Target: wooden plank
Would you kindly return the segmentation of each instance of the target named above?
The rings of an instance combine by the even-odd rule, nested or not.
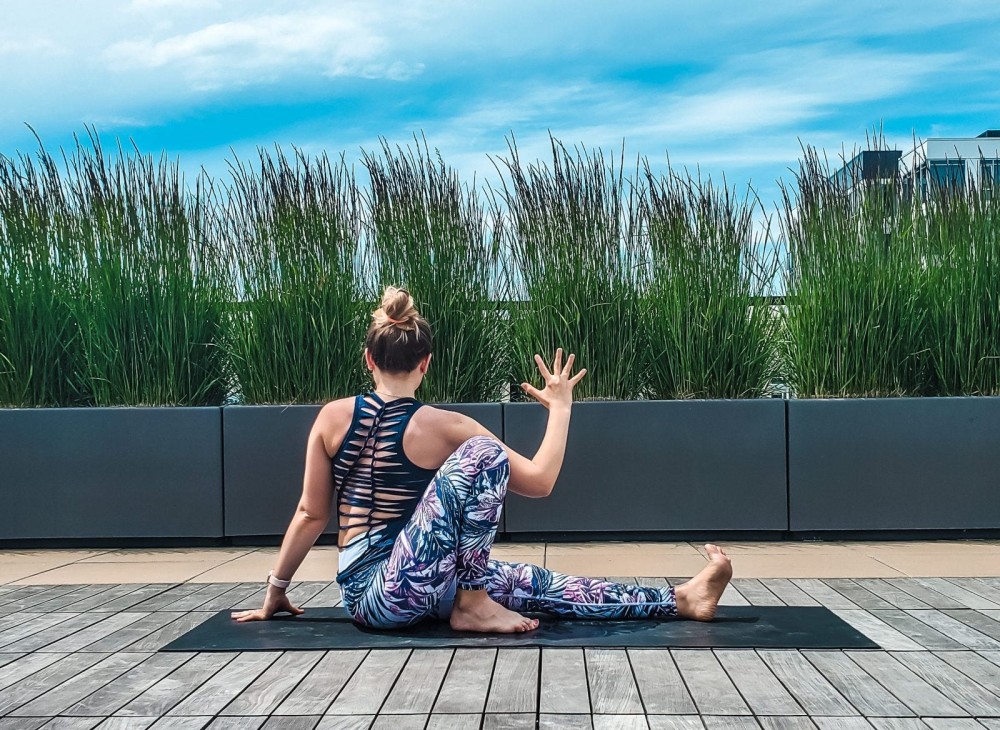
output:
[[[45,651],[65,652],[83,650],[91,651],[89,645],[128,625],[132,624],[148,615],[148,613],[122,612],[115,614],[107,615],[104,619],[64,638],[58,640],[46,646]]]
[[[113,601],[119,600],[144,587],[147,584],[116,584],[110,586],[107,590],[95,595],[77,602],[73,604],[71,610],[79,612],[84,612],[94,610],[102,612],[113,612],[116,610],[107,608],[107,605]]]
[[[324,651],[290,651],[282,654],[227,705],[219,714],[228,716],[237,715],[270,715],[294,689],[302,679],[324,655]]]
[[[96,691],[67,708],[64,714],[75,716],[107,716],[111,715],[178,668],[193,657],[194,653],[163,653],[152,655],[145,661],[124,673]]]
[[[648,715],[647,718],[651,730],[703,730],[704,725],[699,715]]]
[[[971,715],[1000,716],[1000,698],[939,658],[928,652],[893,654],[894,658],[928,683],[937,689]]]
[[[764,730],[815,730],[816,726],[810,718],[802,716],[760,716],[757,718]]]
[[[759,580],[746,578],[735,578],[731,582],[739,591],[752,605],[763,606],[768,606],[785,605],[783,601],[766,588]]]
[[[856,717],[812,717],[813,720],[820,730],[869,730],[874,727],[867,719]]]
[[[307,608],[311,606],[318,607],[330,607],[339,605],[342,601],[342,591],[340,586],[335,582],[331,582],[322,590],[301,604],[301,607]]]
[[[209,619],[212,615],[205,613],[193,613],[170,614],[177,615],[177,618],[142,638],[127,646],[124,650],[129,651],[157,651],[167,644]]]
[[[981,730],[984,726],[979,722],[973,719],[950,718],[946,719],[940,718],[924,718],[925,724],[933,730]]]
[[[502,714],[486,714],[483,718],[483,730],[534,730],[536,726],[534,713],[520,713],[514,714],[504,713]]]
[[[257,730],[264,725],[267,718],[263,717],[246,717],[240,718],[224,717],[220,717],[213,720],[206,726],[205,730]],[[186,720],[189,718],[165,718],[165,719],[174,721],[179,720]]]
[[[165,715],[170,709],[211,678],[229,663],[237,658],[238,654],[225,652],[199,653],[175,671],[150,687],[117,711],[115,715],[134,717],[157,717]]]
[[[260,581],[245,583],[239,583],[232,587],[228,591],[208,600],[199,606],[197,610],[214,612],[233,609],[237,607],[244,608],[259,608],[263,605],[266,588]]]
[[[89,584],[80,586],[74,590],[51,599],[35,606],[32,610],[39,612],[62,611],[75,611],[74,604],[104,593],[116,587],[112,584]]]
[[[374,720],[374,716],[324,716],[317,726],[316,730],[368,730],[371,724]]]
[[[313,730],[317,725],[321,718],[317,716],[312,717],[308,716],[300,716],[296,717],[268,717],[261,727],[261,730]]]
[[[53,716],[61,714],[69,707],[152,656],[147,653],[119,653],[108,656],[104,655],[101,661],[80,671],[26,703],[6,713],[15,716]]]
[[[894,609],[887,611],[878,611],[873,613],[877,618],[927,649],[937,649],[944,650],[964,648],[962,644],[939,632],[900,609]]]
[[[787,689],[809,715],[851,716],[859,713],[822,674],[799,652],[776,650],[765,651],[761,650],[758,654],[771,671],[782,681]]]
[[[2,652],[0,655],[0,668],[10,663],[26,656],[27,652]]]
[[[37,651],[92,625],[107,618],[108,614],[99,613],[75,614],[70,618],[55,625],[34,633],[19,640],[5,645],[4,651]],[[47,651],[60,651],[57,649],[47,649]],[[62,649],[68,653],[72,649]]]
[[[567,714],[540,714],[538,726],[539,730],[593,730],[593,724],[591,715]],[[468,724],[463,726],[456,726],[454,730],[466,730],[471,727],[476,727],[478,726]],[[430,724],[427,729],[430,730]]]
[[[6,613],[20,611],[41,612],[36,607],[56,597],[67,594],[78,589],[79,585],[54,585],[50,586],[40,585],[38,586],[25,586],[14,596],[4,598],[4,603],[0,605],[0,610]]]
[[[102,606],[102,610],[112,612],[131,609],[134,610],[153,610],[151,609],[138,609],[139,604],[170,589],[175,584],[165,583],[156,583],[140,586],[133,592],[111,600]]]
[[[860,609],[831,609],[831,611],[855,628],[867,636],[884,649],[905,651],[923,649],[919,644],[883,622],[867,611]]]
[[[87,645],[85,651],[120,651],[161,629],[181,615],[173,612],[153,612],[135,622],[123,627],[92,643]]]
[[[34,595],[40,594],[46,591],[51,591],[54,586],[38,584],[39,585],[11,585],[3,586],[5,592],[0,595],[0,611],[22,610],[23,606],[15,606],[19,602],[24,601]],[[73,586],[67,585],[61,587],[66,591],[72,590]]]
[[[540,713],[570,715],[576,713],[590,714],[591,710],[587,677],[587,670],[583,648],[543,648],[541,655],[541,683],[539,709]]]
[[[947,651],[945,652],[935,652],[935,656],[973,680],[996,696],[1000,696],[1000,665],[990,661],[983,656],[974,652],[964,651]]]
[[[817,579],[791,579],[792,583],[797,586],[821,604],[829,608],[856,609],[858,606],[822,581]]]
[[[736,587],[730,582],[726,587],[720,599],[719,605],[740,606],[745,606],[750,605],[750,601],[740,593]]]
[[[66,612],[51,612],[43,614],[28,614],[32,617],[26,619],[0,633],[0,648],[4,648],[26,637],[56,625],[62,622],[76,617],[81,614]]]
[[[891,694],[842,652],[836,651],[803,651],[802,653],[847,700],[865,716],[876,717],[910,717],[914,714],[910,709]]]
[[[68,655],[55,655],[58,661],[0,690],[0,716],[7,714],[13,709],[33,700],[48,691],[71,679],[81,672],[105,659],[109,655],[94,653],[77,653]]]
[[[1000,605],[972,591],[963,588],[951,581],[941,578],[913,578],[916,583],[949,597],[960,603],[964,608],[977,609],[1000,609]]]
[[[805,713],[781,682],[753,650],[715,650],[715,655],[726,671],[740,693],[755,715],[804,715]]]
[[[893,605],[850,579],[825,579],[824,582],[832,588],[846,597],[860,608],[869,610],[878,609],[893,609]]]
[[[967,716],[967,712],[907,668],[889,654],[884,652],[867,652],[851,651],[846,653],[848,657],[878,681],[917,715],[922,716],[926,715],[956,717]]]
[[[1000,620],[995,620],[981,611],[969,609],[946,609],[941,612],[978,631],[995,640],[1000,640]]]
[[[280,652],[270,651],[266,652],[242,652],[166,713],[172,716],[183,716],[216,715],[236,697],[280,656]]]
[[[910,578],[888,578],[884,580],[892,586],[897,588],[917,598],[925,603],[932,608],[936,609],[945,608],[963,608],[962,604],[949,597],[929,589]]]
[[[0,671],[0,690],[18,682],[62,659],[62,655],[54,654],[34,653],[27,654],[16,660],[5,665]]]
[[[537,713],[537,692],[539,684],[540,654],[539,649],[501,649],[498,650],[486,706],[487,713]]]
[[[379,714],[416,714],[427,715],[431,712],[452,658],[453,649],[415,649],[411,654],[400,676],[381,709]]]
[[[287,592],[289,598],[293,604],[300,607],[314,597],[320,593],[329,585],[329,581],[301,581],[290,586]]]
[[[643,705],[649,714],[697,714],[697,708],[681,677],[672,657],[668,651],[643,649],[629,649],[628,654]]]
[[[889,603],[895,608],[908,609],[915,609],[930,608],[927,604],[915,597],[881,579],[873,578],[855,578],[853,581]]]
[[[196,610],[203,604],[227,592],[236,586],[231,583],[204,583],[196,590],[186,594],[163,606],[160,610],[177,611],[189,611]]]
[[[812,606],[819,605],[818,601],[813,598],[796,585],[787,579],[761,579],[761,583],[787,605],[792,606]]]
[[[370,652],[363,661],[331,705],[325,714],[377,714],[409,657],[410,649],[391,649]]]
[[[51,720],[51,718],[4,718],[0,717],[0,730],[35,730]]]
[[[108,717],[97,726],[97,730],[145,730],[153,724],[158,718],[153,717],[143,718],[117,717]]]
[[[982,578],[947,578],[949,582],[986,599],[987,599],[1000,607],[1000,586],[996,586],[992,585]]]
[[[632,714],[604,715],[596,714],[591,717],[594,730],[648,730],[649,726],[644,715],[640,714]]]
[[[750,730],[759,729],[760,725],[755,718],[743,716],[714,716],[706,715],[701,718],[707,730]]]
[[[478,729],[482,721],[482,714],[468,713],[470,714],[432,714],[428,721],[427,730],[461,730]],[[547,727],[543,723],[540,727]]]
[[[585,652],[587,678],[590,691],[591,706],[594,714],[638,714],[644,711],[638,688],[632,673],[627,652],[623,649],[609,649],[587,648]]]
[[[907,613],[949,637],[959,642],[967,648],[979,650],[1000,650],[1000,641],[995,640],[957,620],[937,610],[908,610]]]
[[[371,730],[423,730],[428,721],[428,716],[424,715],[378,715],[371,727]]]
[[[456,650],[433,709],[434,713],[482,714],[484,712],[497,654],[496,649],[467,649],[460,648]]]
[[[343,651],[329,651],[313,666],[311,670],[275,710],[273,714],[284,715],[314,715],[324,713],[353,675],[369,652],[365,650],[347,650]]]
[[[151,726],[151,730],[196,730],[207,727],[212,721],[212,716],[180,716],[178,717],[164,717],[160,718]]]
[[[184,597],[200,590],[203,584],[187,583],[173,585],[166,590],[160,592],[139,603],[132,606],[132,610],[143,611],[151,611],[162,610],[167,606]]]
[[[716,658],[710,651],[696,650],[676,650],[670,652],[696,705],[702,713],[710,712],[717,715],[748,715],[751,711]]]

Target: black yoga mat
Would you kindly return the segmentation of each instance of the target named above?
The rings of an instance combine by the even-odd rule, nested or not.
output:
[[[403,630],[377,631],[356,626],[343,608],[312,607],[300,616],[280,615],[271,620],[239,623],[230,617],[230,611],[222,611],[162,648],[161,651],[192,651],[317,650],[332,649],[549,646],[560,647],[859,649],[878,649],[878,645],[824,607],[734,607],[721,607],[714,621],[664,620],[605,621],[540,617],[540,628],[524,634],[490,635],[453,631],[446,621],[428,621]]]

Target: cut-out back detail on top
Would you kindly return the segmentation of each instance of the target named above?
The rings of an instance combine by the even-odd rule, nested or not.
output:
[[[351,538],[352,545],[365,538],[369,549],[376,535],[382,544],[386,538],[394,538],[402,529],[436,472],[413,464],[405,455],[402,442],[405,429],[411,417],[422,404],[413,398],[405,397],[386,402],[373,392],[356,398],[352,423],[333,460],[333,474],[338,496],[339,530],[344,531],[364,527],[365,532]]]

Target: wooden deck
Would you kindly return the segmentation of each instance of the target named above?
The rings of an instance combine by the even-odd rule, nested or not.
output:
[[[747,605],[826,605],[884,647],[885,651],[531,649],[381,650],[214,653],[156,653],[159,648],[219,610],[260,606],[261,583],[0,585],[0,729],[71,728],[231,729],[282,728],[293,730],[536,728],[641,729],[692,728],[948,728],[1000,728],[1000,578],[736,579],[723,603]],[[335,582],[300,582],[290,591],[294,601],[305,607],[337,604],[340,595]]]

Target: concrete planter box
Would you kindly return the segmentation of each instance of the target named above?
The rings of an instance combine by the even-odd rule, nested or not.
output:
[[[785,452],[785,408],[782,400],[764,399],[739,401],[678,401],[582,402],[574,404],[566,456],[561,474],[551,496],[539,500],[510,495],[506,507],[506,529],[509,534],[557,532],[686,532],[787,531]],[[538,404],[504,404],[505,442],[523,454],[533,455],[544,434],[547,412]]]
[[[1000,398],[937,398],[794,400],[788,403],[790,528],[794,531],[850,531],[1000,529]]]
[[[225,535],[235,537],[284,535],[302,492],[306,446],[309,433],[321,406],[317,405],[290,405],[286,406],[228,406],[223,409],[223,438],[225,454]],[[435,406],[464,413],[474,418],[498,435],[502,435],[502,413],[500,404],[449,404]],[[325,534],[332,535],[337,533],[336,520],[332,518]]]
[[[0,539],[217,538],[223,536],[221,422],[221,409],[217,407],[196,408],[92,408],[0,409]]]

